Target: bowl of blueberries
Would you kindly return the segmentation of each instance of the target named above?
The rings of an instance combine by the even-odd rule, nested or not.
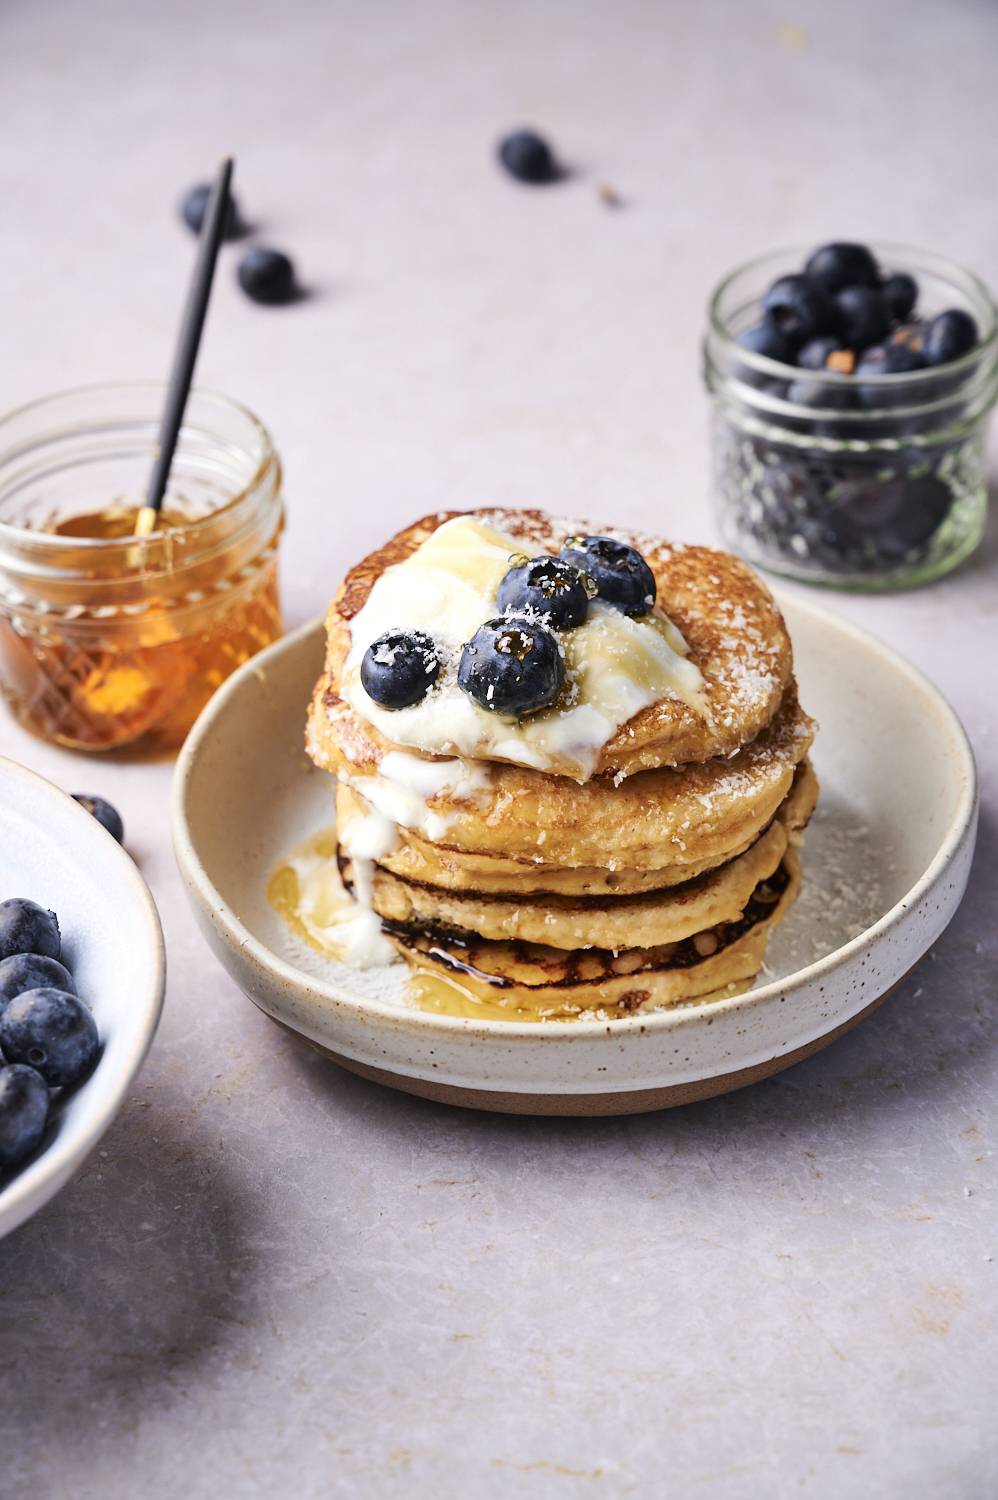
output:
[[[801,581],[871,590],[913,586],[946,574],[972,553],[983,536],[987,510],[984,447],[987,425],[998,394],[998,311],[988,289],[974,274],[937,255],[895,245],[833,242],[814,249],[773,252],[735,270],[720,283],[710,301],[703,370],[710,398],[713,496],[724,543],[756,564]]]
[[[20,765],[0,757],[0,805],[4,810],[4,836],[0,844],[0,1236],[15,1228],[53,1196],[75,1172],[116,1115],[151,1042],[160,1014],[166,977],[159,918],[145,882],[123,846],[124,830],[119,813],[102,798],[67,794]]]

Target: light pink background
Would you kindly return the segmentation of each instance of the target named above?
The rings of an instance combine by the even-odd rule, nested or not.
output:
[[[193,930],[167,843],[168,766],[101,765],[41,747],[0,718],[0,748],[68,788],[101,791],[120,806],[166,925],[171,980],[163,1029],[131,1102],[98,1154],[55,1203],[0,1248],[0,1465],[10,1492],[122,1500],[221,1497],[651,1496],[984,1497],[998,1486],[993,1430],[998,1237],[994,1220],[996,566],[996,533],[958,578],[903,598],[832,600],[930,672],[966,720],[986,778],[981,853],[962,915],[904,991],[856,1034],[776,1083],[699,1108],[621,1123],[536,1123],[451,1113],[362,1085],[281,1036],[237,994]],[[174,203],[226,151],[237,155],[236,191],[263,239],[289,249],[315,296],[289,310],[258,310],[234,287],[235,249],[226,250],[198,379],[249,403],[271,427],[286,463],[289,515],[283,577],[289,624],[319,613],[347,563],[402,522],[438,506],[533,503],[710,540],[698,341],[708,289],[733,262],[784,242],[870,234],[947,252],[998,284],[996,9],[987,3],[584,0],[152,3],[6,0],[0,15],[0,407],[79,382],[165,373],[193,248]],[[546,129],[577,175],[546,191],[518,188],[492,165],[493,138],[521,120]],[[605,181],[627,205],[608,211],[596,193]]]

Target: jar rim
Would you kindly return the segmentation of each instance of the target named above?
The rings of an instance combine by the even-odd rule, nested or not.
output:
[[[969,372],[998,346],[998,305],[988,286],[977,273],[941,254],[898,242],[871,240],[866,242],[878,257],[889,260],[896,256],[909,256],[921,263],[923,269],[943,277],[956,275],[965,280],[987,310],[990,318],[990,329],[968,353],[946,364],[898,374],[863,374],[863,384],[877,388],[918,390],[919,386],[938,379],[942,368],[949,375],[960,375]],[[715,285],[708,302],[709,331],[727,348],[737,349],[739,363],[763,376],[775,379],[803,378],[799,367],[741,348],[721,314],[721,304],[730,287],[741,277],[770,263],[796,257],[802,265],[813,248],[799,243],[767,251],[737,265]],[[804,371],[804,377],[835,387],[855,385],[855,375],[831,370]]]
[[[196,532],[242,504],[264,484],[269,472],[278,461],[272,434],[262,421],[242,402],[210,388],[192,387],[187,400],[195,398],[245,419],[259,442],[260,455],[253,473],[236,495],[205,515],[192,518],[181,527],[153,530],[141,538],[72,537],[72,546],[83,551],[117,548],[161,542],[167,536],[176,539],[180,533]],[[5,426],[48,407],[77,398],[146,393],[164,395],[168,384],[162,380],[143,380],[96,382],[64,388],[0,412],[0,469],[6,456],[2,445]],[[29,537],[33,547],[66,549],[66,536],[15,525],[0,518],[0,539],[12,544]],[[156,404],[157,417],[162,402]]]

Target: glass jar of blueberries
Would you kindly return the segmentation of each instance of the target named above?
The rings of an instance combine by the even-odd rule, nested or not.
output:
[[[769,254],[736,270],[719,285],[711,300],[704,348],[706,385],[710,394],[714,501],[725,543],[751,561],[802,581],[872,590],[916,585],[947,573],[973,552],[983,535],[987,504],[984,445],[987,422],[998,393],[998,325],[994,300],[978,277],[939,256],[898,246],[835,243],[808,254],[799,250]]]

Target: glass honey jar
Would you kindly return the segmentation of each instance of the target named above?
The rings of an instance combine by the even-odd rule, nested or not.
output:
[[[48,740],[77,750],[163,752],[177,748],[217,686],[242,663],[282,633],[276,560],[283,521],[280,463],[268,431],[248,410],[221,396],[199,391],[190,394],[158,527],[146,538],[133,535],[154,458],[164,387],[153,383],[84,388],[44,399],[0,417],[0,691],[24,727]]]

